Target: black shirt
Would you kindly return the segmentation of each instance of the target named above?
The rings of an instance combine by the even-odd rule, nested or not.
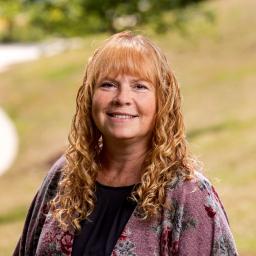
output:
[[[135,209],[136,203],[129,199],[128,199],[134,186],[134,185],[122,187],[112,187],[100,184],[97,181],[96,186],[96,203],[93,213],[89,216],[89,220],[85,220],[81,222],[81,230],[74,238],[72,253],[72,256],[109,256],[113,250],[115,245],[134,209]]]

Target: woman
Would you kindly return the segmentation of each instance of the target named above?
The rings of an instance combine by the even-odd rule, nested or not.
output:
[[[145,37],[127,32],[122,32],[112,36],[96,51],[88,63],[83,84],[79,89],[76,104],[76,111],[69,136],[69,146],[64,156],[58,160],[47,175],[32,204],[27,217],[23,233],[13,255],[94,255],[98,256],[107,255],[193,255],[238,255],[235,246],[225,212],[217,194],[207,179],[199,173],[196,163],[190,155],[186,143],[183,119],[181,111],[181,100],[179,86],[162,51]]]

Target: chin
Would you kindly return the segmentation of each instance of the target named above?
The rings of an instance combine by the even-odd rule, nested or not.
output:
[[[137,136],[134,136],[126,134],[114,134],[116,135],[112,135],[111,138],[113,139],[122,140],[126,140],[135,138]]]
[[[135,131],[132,129],[106,129],[105,132],[106,137],[110,138],[111,139],[128,139],[136,137],[139,135],[139,131]]]

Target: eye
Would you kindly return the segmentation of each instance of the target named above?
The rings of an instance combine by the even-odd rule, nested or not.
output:
[[[148,88],[146,85],[142,84],[136,84],[134,85],[135,89],[140,90],[147,90]]]
[[[116,85],[110,82],[104,82],[101,84],[100,85],[101,88],[110,89],[114,87],[116,87]]]

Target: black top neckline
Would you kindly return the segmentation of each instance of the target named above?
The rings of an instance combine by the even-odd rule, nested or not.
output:
[[[127,223],[136,207],[137,203],[130,199],[130,198],[134,185],[114,187],[102,184],[96,181],[96,188],[95,193],[96,199],[96,203],[94,208],[88,219],[81,221],[81,229],[74,238],[72,250],[72,256],[90,256],[94,255],[101,256],[110,256],[118,239],[121,235]]]
[[[103,184],[97,181],[96,180],[96,185],[101,188],[109,190],[131,190],[136,184],[129,185],[123,186],[116,186],[118,187]]]

